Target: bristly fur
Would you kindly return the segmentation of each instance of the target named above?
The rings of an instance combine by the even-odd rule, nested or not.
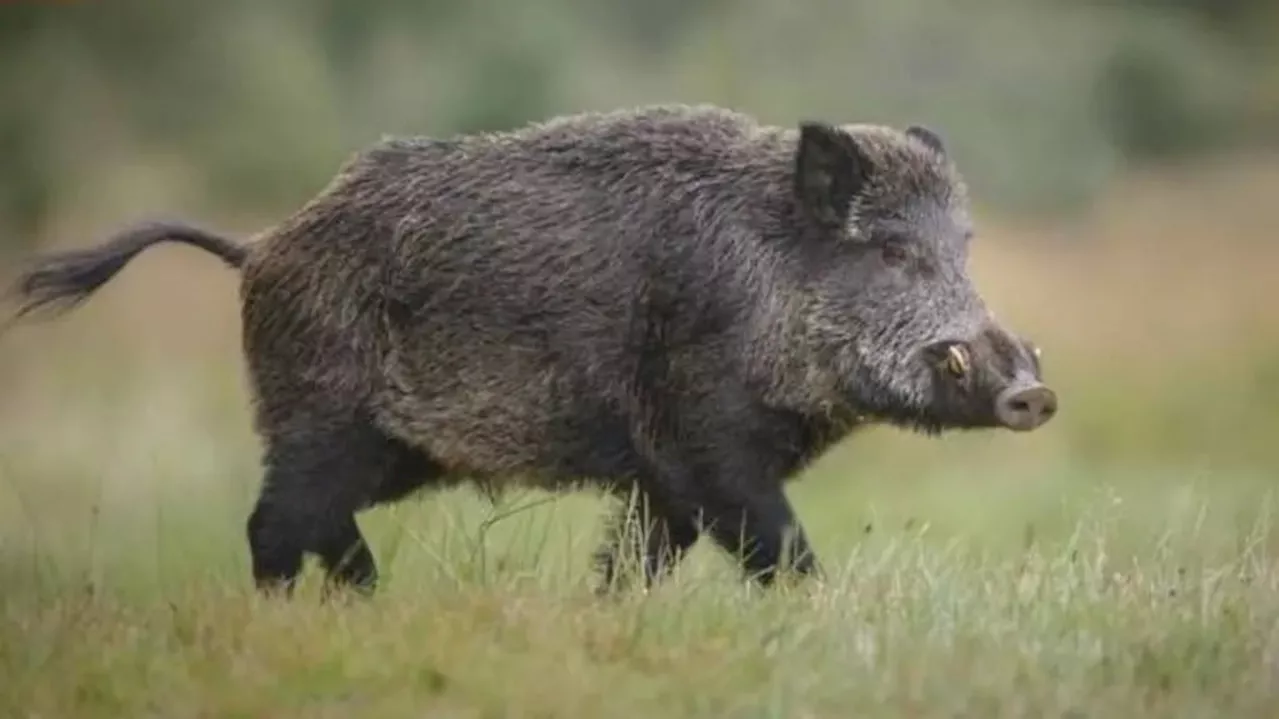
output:
[[[644,577],[655,580],[702,533],[709,534],[753,575],[769,582],[783,564],[807,573],[818,567],[782,489],[784,481],[855,427],[878,420],[934,434],[947,428],[992,426],[990,398],[1027,367],[1017,341],[993,321],[965,271],[970,229],[965,187],[938,137],[927,130],[810,122],[796,128],[766,127],[741,114],[707,106],[662,106],[558,118],[508,132],[440,139],[387,139],[353,156],[320,195],[247,248],[185,226],[167,224],[125,232],[102,248],[48,258],[20,281],[23,309],[81,301],[151,243],[171,238],[206,248],[241,270],[243,337],[267,476],[248,526],[256,579],[264,586],[292,583],[304,552],[319,554],[334,581],[371,587],[376,567],[353,518],[364,507],[465,478],[494,488],[514,481],[563,488],[588,480],[641,499],[659,529],[645,546]],[[926,347],[951,341],[974,343],[980,371],[964,386],[948,381],[926,358]],[[637,519],[624,507],[615,525]],[[617,562],[603,561],[607,582]],[[616,558],[618,539],[602,555]]]

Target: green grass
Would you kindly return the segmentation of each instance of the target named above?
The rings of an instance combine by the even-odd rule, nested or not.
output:
[[[708,716],[745,717],[1215,717],[1270,716],[1277,704],[1277,531],[1274,473],[1266,469],[1213,470],[1214,464],[1078,465],[1009,435],[930,442],[881,432],[855,439],[815,467],[791,492],[829,571],[828,581],[764,591],[742,583],[727,558],[701,543],[676,577],[653,591],[604,600],[593,597],[588,559],[601,530],[599,497],[513,494],[496,507],[465,489],[432,495],[361,517],[384,571],[382,590],[372,599],[322,603],[314,568],[293,602],[267,602],[251,592],[242,525],[256,483],[255,445],[235,412],[193,412],[189,396],[156,390],[142,398],[91,396],[26,428],[8,427],[0,456],[0,714],[27,717],[500,717]]]

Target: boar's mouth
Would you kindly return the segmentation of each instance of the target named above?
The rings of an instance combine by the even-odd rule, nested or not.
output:
[[[1039,379],[1038,353],[1008,340],[1007,335],[987,331],[976,346],[962,341],[939,342],[926,348],[924,354],[934,373],[935,391],[931,404],[934,414],[941,415],[937,424],[959,428],[1003,428],[1019,432],[1034,431],[1053,418],[1058,408],[1057,394]]]
[[[1040,380],[1037,350],[998,328],[987,328],[971,340],[948,339],[929,343],[892,369],[885,365],[863,365],[854,371],[850,407],[857,423],[880,423],[935,436],[949,430],[1007,429],[1018,432],[1034,431],[1051,420],[1058,411],[1058,394]]]

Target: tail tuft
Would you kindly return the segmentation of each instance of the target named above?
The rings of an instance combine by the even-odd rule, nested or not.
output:
[[[20,318],[41,310],[60,315],[86,300],[143,250],[162,241],[177,241],[199,247],[216,255],[232,268],[240,268],[248,254],[244,246],[226,238],[181,222],[151,222],[121,231],[99,246],[37,257],[19,276],[9,292],[19,305],[15,316]]]

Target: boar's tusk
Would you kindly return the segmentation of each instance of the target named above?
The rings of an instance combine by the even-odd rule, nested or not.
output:
[[[947,366],[948,370],[958,377],[963,377],[969,372],[969,363],[967,354],[963,348],[959,345],[950,345],[947,351]]]

